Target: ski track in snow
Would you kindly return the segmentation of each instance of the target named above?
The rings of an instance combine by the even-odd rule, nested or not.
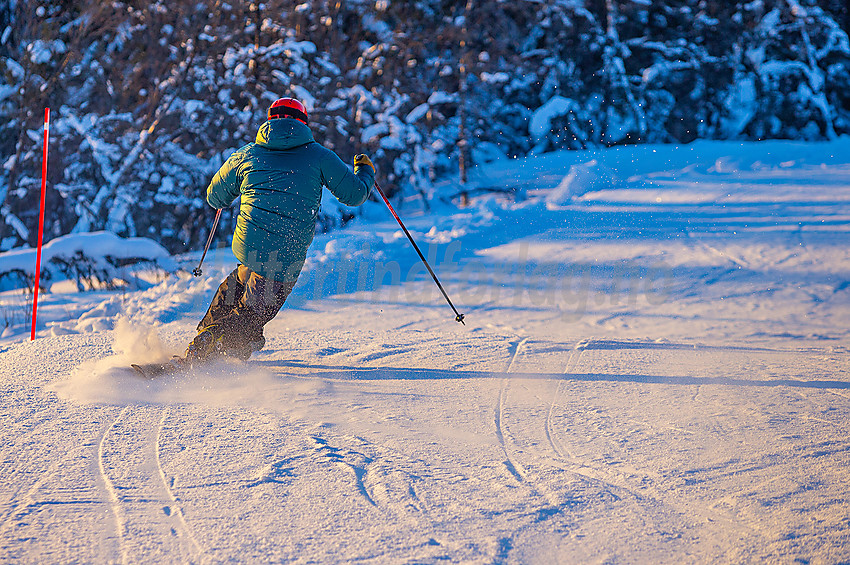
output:
[[[175,515],[179,519],[180,531],[178,534],[173,527],[172,532],[181,537],[185,537],[191,547],[186,548],[191,557],[191,562],[200,562],[204,552],[198,543],[191,529],[185,519],[184,513],[179,500],[175,495],[171,487],[174,483],[174,477],[169,479],[163,467],[161,457],[161,449],[162,433],[170,408],[167,406],[162,409],[162,415],[158,423],[156,437],[154,445],[154,451],[157,469],[165,491],[173,504],[163,507],[163,511],[169,516]]]
[[[524,482],[526,479],[525,473],[521,466],[512,458],[506,443],[503,422],[505,404],[507,396],[507,390],[509,386],[509,377],[501,379],[499,394],[494,418],[495,430],[497,438],[506,458],[504,464],[508,472],[520,483]],[[523,338],[514,345],[504,373],[509,375],[513,365],[523,345],[528,341],[527,338]]]
[[[563,381],[559,381],[552,398],[547,414],[545,426],[545,433],[550,446],[558,459],[562,461],[576,473],[591,481],[598,482],[606,489],[613,493],[619,493],[619,497],[628,496],[639,502],[655,505],[668,505],[661,501],[667,498],[662,490],[655,486],[659,481],[660,477],[651,477],[643,474],[637,469],[630,469],[629,473],[640,477],[638,482],[641,486],[642,493],[635,490],[615,474],[600,466],[581,460],[564,448],[553,429],[552,422],[552,417],[558,402]],[[577,344],[574,351],[570,352],[563,373],[568,374],[578,366],[583,352],[594,343],[594,339],[590,338]],[[716,513],[710,513],[712,521],[720,519]],[[727,525],[732,526],[733,522],[726,520]],[[696,395],[700,389],[698,385]]]
[[[120,498],[115,486],[108,474],[105,465],[105,444],[108,436],[113,427],[118,424],[125,414],[130,411],[131,407],[127,406],[120,411],[116,417],[104,430],[98,445],[98,450],[97,457],[100,476],[100,484],[104,485],[109,497],[111,509],[114,519],[119,548],[121,563],[127,563],[128,559],[126,546],[125,519],[122,511]]]
[[[179,501],[171,489],[169,480],[163,468],[160,455],[162,430],[169,412],[168,406],[160,409],[142,406],[125,406],[105,429],[98,445],[98,457],[101,480],[108,493],[115,520],[121,563],[180,561],[186,563],[200,563],[203,552],[186,521]],[[160,411],[160,419],[155,418],[155,411]]]
[[[512,382],[511,371],[524,345],[530,340],[526,337],[516,342],[505,370],[506,377],[501,380],[497,406],[495,413],[495,427],[498,440],[506,458],[504,464],[508,472],[523,486],[528,489],[530,495],[535,502],[533,509],[536,524],[557,516],[582,503],[581,496],[571,493],[560,495],[547,486],[545,482],[536,476],[520,462],[523,453],[512,436],[506,418],[509,394]],[[496,561],[507,558],[507,551],[514,545],[512,540],[518,531],[508,537],[504,537],[499,540],[500,551],[495,557]],[[548,413],[544,432],[549,437]]]

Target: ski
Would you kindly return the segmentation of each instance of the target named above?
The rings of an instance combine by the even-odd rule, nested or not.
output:
[[[186,367],[178,362],[175,358],[170,361],[158,363],[132,364],[130,366],[139,376],[150,379],[165,375],[173,374],[184,371]]]

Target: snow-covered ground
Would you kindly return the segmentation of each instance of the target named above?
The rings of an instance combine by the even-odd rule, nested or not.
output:
[[[199,374],[142,381],[123,368],[129,363],[183,349],[218,282],[233,266],[226,248],[209,256],[204,277],[173,276],[144,290],[43,295],[38,340],[30,342],[19,296],[3,293],[2,307],[13,324],[0,342],[3,392],[0,505],[0,561],[20,563],[316,562],[327,563],[836,563],[850,561],[850,518],[847,468],[850,462],[850,138],[828,144],[701,142],[682,147],[629,147],[591,153],[559,153],[494,163],[476,177],[478,187],[513,189],[517,202],[495,195],[477,198],[469,208],[442,207],[425,213],[414,199],[399,208],[468,323],[458,324],[396,225],[378,206],[343,230],[317,237],[304,273],[288,304],[267,329],[268,346],[247,364],[218,364]]]

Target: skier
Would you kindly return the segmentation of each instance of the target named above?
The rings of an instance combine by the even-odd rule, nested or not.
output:
[[[374,184],[376,169],[367,155],[355,155],[353,172],[335,153],[313,140],[305,106],[294,98],[280,98],[268,110],[266,122],[260,127],[255,141],[235,152],[216,173],[207,189],[207,202],[216,209],[228,207],[241,195],[237,224],[232,243],[233,252],[240,263],[220,285],[205,315],[198,325],[198,334],[189,345],[181,364],[192,365],[218,355],[247,359],[265,345],[263,327],[277,314],[295,285],[314,235],[315,225],[324,185],[343,205],[358,206],[365,202]]]

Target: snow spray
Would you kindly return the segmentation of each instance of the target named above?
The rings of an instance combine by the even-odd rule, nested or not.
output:
[[[48,148],[49,128],[49,108],[45,108],[44,127],[43,159],[42,166],[42,179],[40,201],[40,210],[35,273],[33,305],[31,336],[31,341],[35,339],[39,288],[40,278],[40,271],[42,251],[45,210],[46,183],[47,171]]]
[[[138,378],[129,366],[133,361],[164,361],[177,352],[160,338],[157,328],[122,316],[117,321],[113,332],[112,355],[83,362],[73,372],[69,378],[60,378],[47,387],[66,400],[87,404],[128,405],[155,404],[162,405],[185,404],[208,406],[238,406],[274,410],[281,401],[286,406],[292,405],[305,395],[324,394],[324,384],[306,390],[302,380],[294,377],[279,377],[262,366],[221,359],[209,363],[201,370],[161,377],[151,380]]]

